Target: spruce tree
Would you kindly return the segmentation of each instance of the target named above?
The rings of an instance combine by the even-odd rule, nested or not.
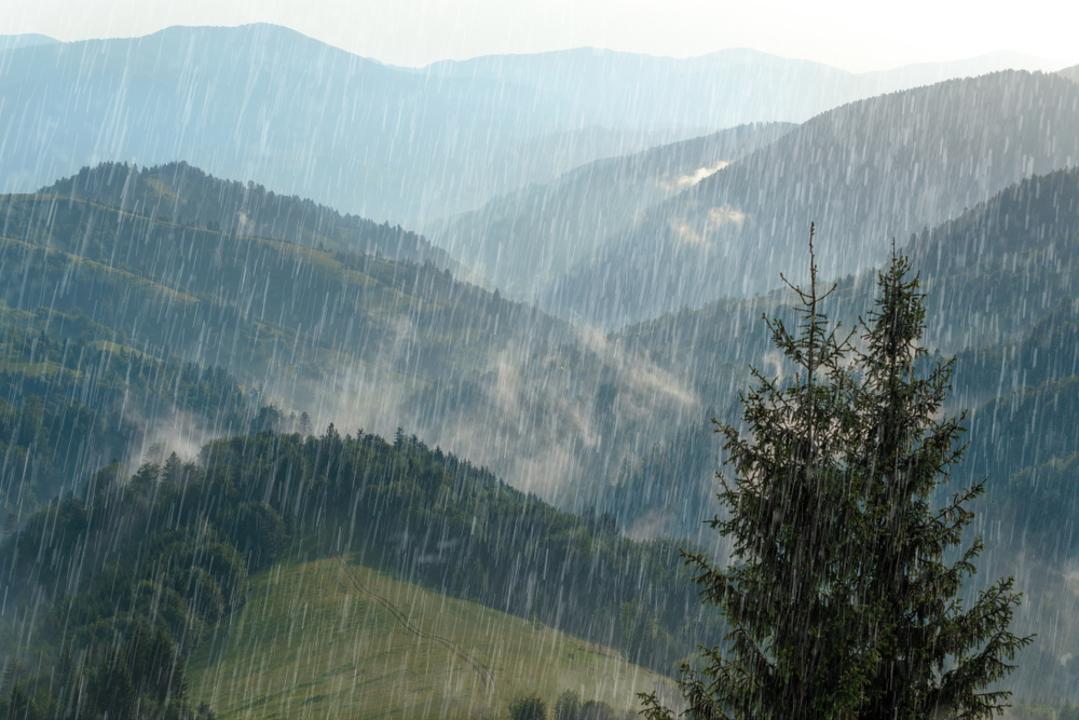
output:
[[[696,570],[704,601],[719,606],[732,628],[722,647],[704,649],[698,669],[682,668],[687,717],[765,720],[987,718],[1007,705],[1008,693],[991,687],[1008,673],[1014,654],[1029,641],[1008,629],[1019,598],[1009,578],[991,585],[967,608],[959,597],[982,545],[976,540],[963,548],[965,532],[974,516],[967,506],[984,489],[977,483],[940,502],[949,469],[962,458],[960,418],[940,418],[949,387],[952,363],[932,366],[921,343],[925,317],[923,296],[905,258],[895,256],[879,278],[877,303],[857,332],[844,333],[823,314],[821,304],[835,289],[819,292],[811,228],[809,289],[787,283],[797,298],[800,322],[793,330],[777,319],[767,320],[774,343],[786,358],[789,376],[773,378],[753,368],[754,387],[742,396],[743,429],[719,422],[730,473],[718,475],[724,512],[709,523],[730,543],[730,563],[721,567],[702,554],[684,554]],[[673,717],[652,695],[645,695],[644,716],[653,720]]]

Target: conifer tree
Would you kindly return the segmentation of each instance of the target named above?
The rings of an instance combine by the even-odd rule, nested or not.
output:
[[[767,320],[774,342],[793,371],[785,378],[772,378],[753,368],[754,387],[742,396],[744,429],[720,423],[730,475],[718,475],[725,513],[710,522],[730,543],[731,563],[720,567],[702,553],[684,555],[696,569],[704,601],[720,607],[731,627],[724,646],[704,649],[698,669],[682,668],[687,717],[768,720],[988,718],[1006,705],[1009,693],[991,688],[1010,671],[1015,653],[1030,640],[1008,629],[1019,598],[1008,578],[992,585],[968,608],[958,598],[964,582],[974,574],[980,541],[963,548],[964,532],[974,517],[967,504],[983,491],[981,483],[962,489],[948,501],[939,501],[950,467],[962,458],[960,418],[940,418],[949,387],[952,364],[931,367],[920,343],[925,319],[923,296],[905,258],[895,256],[878,279],[879,299],[859,332],[843,333],[822,313],[821,304],[835,289],[819,292],[811,227],[809,289],[787,283],[798,299],[799,326],[793,330],[777,319]],[[672,718],[654,695],[644,695],[644,716],[652,720]]]

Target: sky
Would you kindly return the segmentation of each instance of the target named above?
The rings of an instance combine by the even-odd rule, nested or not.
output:
[[[281,24],[358,54],[393,64],[415,66],[442,59],[588,46],[679,57],[697,55],[726,48],[747,47],[779,55],[813,60],[856,71],[882,69],[912,62],[948,61],[1003,50],[1038,56],[1062,67],[1079,63],[1079,3],[1066,0],[908,0],[887,2],[879,0],[651,0],[182,0],[1,0],[0,34],[41,33],[63,40],[141,35],[172,25],[235,25],[258,21]]]

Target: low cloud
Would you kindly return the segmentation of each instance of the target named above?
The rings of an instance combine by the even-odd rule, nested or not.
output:
[[[716,229],[728,225],[735,225],[739,227],[743,225],[747,215],[739,209],[731,206],[712,207],[708,213],[708,225],[709,229]]]
[[[679,176],[671,180],[660,181],[660,185],[664,190],[671,191],[680,191],[695,186],[703,180],[728,166],[731,162],[722,160],[711,166],[703,166],[698,168],[691,173]]]
[[[674,235],[685,244],[702,246],[711,243],[713,239],[713,233],[728,228],[741,229],[747,217],[746,213],[738,208],[727,205],[709,208],[704,223],[680,221],[673,222],[670,227]]]
[[[127,463],[127,474],[132,474],[142,465],[148,463],[162,464],[173,452],[182,460],[187,461],[196,460],[203,445],[215,437],[216,433],[207,427],[202,419],[190,413],[177,411],[165,416],[146,420],[136,413],[129,413],[129,419],[141,427],[140,440],[130,449]]]
[[[689,224],[684,223],[676,223],[672,225],[672,230],[677,237],[684,243],[690,245],[702,245],[706,242],[706,238]]]

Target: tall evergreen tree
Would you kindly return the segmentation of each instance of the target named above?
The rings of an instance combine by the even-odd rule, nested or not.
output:
[[[697,568],[704,601],[719,606],[732,626],[724,646],[704,650],[699,669],[683,668],[682,688],[691,718],[751,718],[755,720],[989,718],[1005,706],[1010,694],[992,686],[1009,672],[1016,652],[1030,640],[1008,629],[1019,598],[1009,578],[991,585],[967,608],[958,597],[982,547],[978,540],[963,548],[964,532],[973,518],[968,503],[982,492],[981,483],[961,490],[946,502],[939,501],[950,467],[962,458],[960,419],[940,417],[949,387],[951,363],[931,367],[920,343],[925,319],[923,296],[905,258],[894,256],[878,280],[879,299],[858,333],[841,333],[820,309],[834,288],[819,293],[811,228],[809,289],[788,284],[798,298],[801,322],[794,331],[777,320],[768,320],[774,341],[792,371],[788,377],[772,378],[754,369],[755,386],[742,397],[744,429],[719,423],[731,473],[719,476],[724,513],[710,522],[730,543],[731,564],[719,567],[702,554],[686,554],[686,560]],[[673,715],[651,695],[643,697],[647,719],[664,720]]]

